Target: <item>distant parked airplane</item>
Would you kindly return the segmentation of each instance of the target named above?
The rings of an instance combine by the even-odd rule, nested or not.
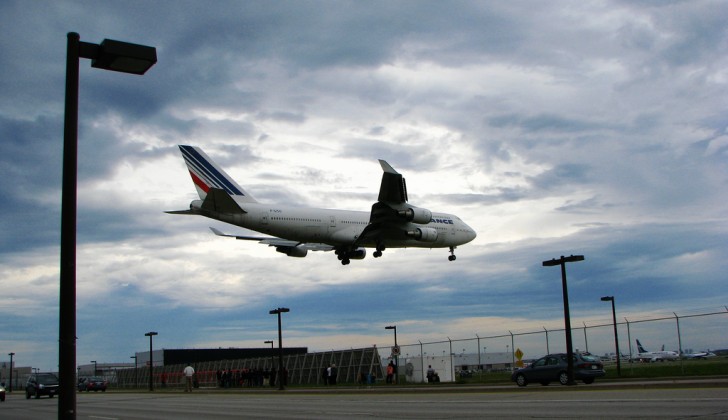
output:
[[[179,145],[200,199],[191,202],[189,210],[171,211],[166,213],[201,215],[272,236],[261,237],[224,234],[217,229],[211,228],[216,235],[256,241],[275,247],[277,251],[292,257],[305,257],[308,251],[334,251],[343,265],[349,264],[351,259],[363,259],[366,254],[365,248],[375,248],[374,257],[381,257],[385,248],[450,248],[450,262],[456,259],[454,252],[456,247],[472,241],[476,236],[476,232],[455,215],[435,212],[409,204],[405,179],[384,160],[379,160],[383,171],[378,200],[369,212],[296,207],[289,205],[271,205],[259,203],[239,185],[198,147]]]
[[[684,354],[684,357],[690,359],[704,359],[712,357],[716,357],[716,354],[712,352],[708,351],[703,351],[705,352],[700,352],[694,353]]]
[[[664,345],[661,351],[649,351],[644,348],[638,339],[636,341],[638,348],[638,354],[636,359],[643,361],[655,362],[657,361],[674,360],[679,358],[679,354],[674,351],[664,351]]]

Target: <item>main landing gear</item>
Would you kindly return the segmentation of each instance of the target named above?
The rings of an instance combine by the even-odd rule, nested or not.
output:
[[[456,257],[454,253],[455,247],[450,247],[450,251],[451,255],[448,258],[449,261],[455,261],[456,259]]]
[[[376,248],[376,250],[373,254],[374,257],[377,258],[381,257],[383,252],[386,248],[384,244],[383,243],[379,243]]]

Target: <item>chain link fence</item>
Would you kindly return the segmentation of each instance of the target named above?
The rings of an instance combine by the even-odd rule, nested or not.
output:
[[[466,375],[473,371],[484,372],[509,371],[520,365],[519,361],[533,360],[547,354],[566,352],[565,328],[548,328],[543,326],[529,331],[510,331],[502,334],[455,339],[400,345],[400,365],[404,367],[407,380],[413,382],[425,382],[427,368],[431,368],[438,372],[441,381],[453,381],[460,374]],[[589,352],[603,357],[607,365],[616,361],[617,356],[624,360],[631,360],[637,357],[638,350],[635,343],[638,338],[650,350],[674,350],[682,354],[705,350],[692,348],[690,343],[701,343],[712,340],[718,346],[728,347],[726,332],[728,328],[728,306],[719,311],[687,314],[658,315],[639,318],[623,317],[617,320],[619,355],[616,351],[613,322],[595,321],[586,321],[577,326],[572,322],[572,342],[574,351]]]

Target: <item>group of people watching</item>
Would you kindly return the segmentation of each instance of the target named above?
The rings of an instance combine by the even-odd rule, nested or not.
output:
[[[222,388],[245,387],[261,387],[268,384],[272,387],[275,386],[278,375],[276,369],[249,369],[245,368],[240,370],[234,370],[226,369],[217,371],[216,375],[218,387]],[[284,368],[284,385],[286,385],[287,372]]]

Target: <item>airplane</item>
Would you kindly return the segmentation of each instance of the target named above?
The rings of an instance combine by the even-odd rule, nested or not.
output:
[[[376,258],[381,257],[385,248],[450,248],[450,262],[456,259],[454,251],[456,247],[472,241],[476,236],[476,232],[458,217],[451,214],[435,212],[409,204],[405,178],[384,160],[379,160],[383,173],[377,202],[372,205],[371,211],[354,211],[295,207],[288,205],[273,205],[260,203],[232,179],[229,175],[198,147],[178,145],[200,199],[192,201],[188,210],[165,212],[173,214],[200,215],[268,235],[264,237],[226,234],[216,229],[210,228],[216,235],[254,241],[274,247],[279,252],[291,257],[305,257],[309,251],[334,251],[342,265],[349,265],[351,260],[365,259],[367,248],[376,248],[372,255]]]
[[[694,353],[684,354],[684,357],[690,359],[704,359],[712,357],[716,357],[716,354],[712,352],[708,351],[703,351],[705,352],[700,352]]]
[[[674,360],[679,358],[679,354],[674,351],[665,351],[663,346],[661,351],[647,351],[642,345],[638,339],[636,341],[638,349],[638,354],[636,359],[642,361],[656,362],[657,361]]]

